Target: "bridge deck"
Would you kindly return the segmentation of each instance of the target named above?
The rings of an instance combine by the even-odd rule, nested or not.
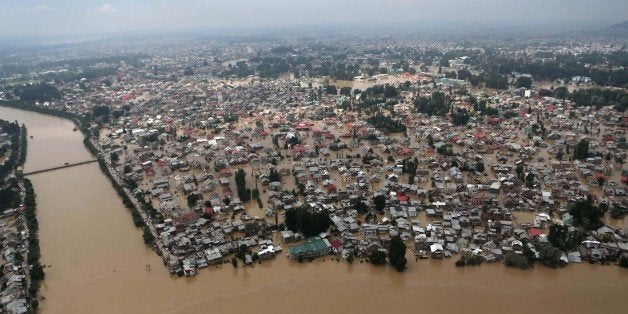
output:
[[[77,166],[90,163],[96,162],[98,161],[97,159],[93,159],[93,160],[82,161],[82,162],[71,163],[59,166],[49,168],[45,169],[37,170],[23,173],[24,176],[41,173],[51,171]]]

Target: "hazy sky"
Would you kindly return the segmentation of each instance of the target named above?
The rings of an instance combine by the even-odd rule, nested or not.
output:
[[[628,0],[622,0],[220,0],[51,0],[47,1],[25,0],[0,0],[0,37],[16,37],[32,35],[159,30],[200,29],[221,27],[238,27],[344,24],[369,23],[412,23],[445,25],[453,23],[486,24],[508,23],[531,25],[580,23],[587,24],[610,24],[628,19]]]

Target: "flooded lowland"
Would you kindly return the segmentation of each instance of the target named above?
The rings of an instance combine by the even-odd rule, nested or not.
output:
[[[497,263],[474,267],[458,268],[453,265],[455,260],[415,260],[408,250],[408,271],[399,274],[391,267],[377,267],[357,261],[352,265],[326,257],[302,264],[288,259],[282,254],[274,260],[235,269],[229,264],[202,271],[194,278],[175,278],[170,276],[157,255],[143,244],[141,231],[134,227],[130,215],[97,165],[94,163],[30,176],[37,194],[41,249],[46,276],[41,291],[41,313],[294,313],[362,313],[385,312],[403,313],[426,312],[466,312],[619,313],[625,311],[628,271],[615,266],[592,265],[585,263],[554,270],[537,264],[533,270],[511,269]],[[68,120],[7,108],[0,108],[0,118],[26,124],[30,136],[25,171],[31,171],[92,158],[83,145],[81,134],[73,131],[74,125]]]

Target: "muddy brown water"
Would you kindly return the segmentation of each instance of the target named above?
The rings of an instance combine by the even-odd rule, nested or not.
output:
[[[143,245],[140,231],[133,226],[130,215],[95,163],[30,176],[37,195],[43,265],[48,265],[41,293],[43,299],[40,303],[42,313],[291,313],[364,313],[469,312],[614,313],[624,312],[628,304],[626,299],[628,271],[619,267],[582,264],[554,270],[539,265],[528,271],[507,268],[498,263],[468,268],[455,268],[452,260],[425,260],[417,262],[409,255],[408,271],[399,274],[390,267],[376,267],[357,261],[352,265],[327,258],[301,264],[289,260],[283,255],[252,267],[234,269],[230,264],[201,270],[195,278],[171,278],[156,254]],[[83,146],[80,133],[72,131],[74,125],[68,120],[6,108],[0,108],[0,119],[24,121],[34,139],[30,139],[25,170],[35,170],[90,158],[88,151]],[[146,271],[146,264],[151,264],[151,271]]]

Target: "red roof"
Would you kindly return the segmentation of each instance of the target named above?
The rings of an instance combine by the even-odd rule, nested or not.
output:
[[[403,194],[399,194],[398,196],[397,194],[397,200],[401,202],[404,201],[408,201],[409,197],[408,196]]]
[[[542,235],[543,233],[544,232],[540,229],[536,228],[530,228],[528,231],[528,232],[531,236],[535,236],[537,237]]]
[[[595,172],[594,175],[595,179],[597,180],[601,179],[605,179],[606,181],[607,177],[605,174],[599,172]]]
[[[399,154],[403,155],[407,155],[411,153],[412,151],[409,147],[406,147],[402,148],[399,152]]]
[[[333,239],[331,242],[331,246],[335,249],[338,249],[342,247],[343,245],[341,240],[337,239]]]

